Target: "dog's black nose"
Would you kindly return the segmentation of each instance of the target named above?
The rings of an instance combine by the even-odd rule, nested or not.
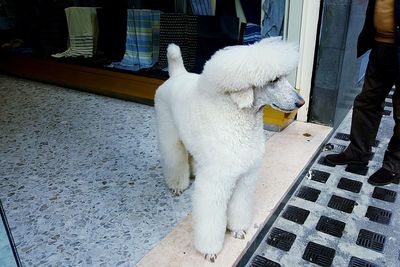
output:
[[[295,103],[295,104],[297,108],[298,108],[302,107],[305,103],[306,102],[302,99],[301,99],[299,100]]]

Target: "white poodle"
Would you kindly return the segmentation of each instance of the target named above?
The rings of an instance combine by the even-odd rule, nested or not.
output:
[[[231,231],[234,237],[243,239],[251,223],[252,217],[253,196],[260,164],[264,155],[263,108],[266,104],[286,112],[292,111],[303,105],[304,101],[288,82],[285,77],[296,66],[298,55],[297,48],[276,38],[269,38],[252,45],[227,47],[216,52],[205,65],[202,74],[188,73],[184,67],[179,47],[173,44],[169,45],[167,54],[170,78],[158,88],[155,98],[155,108],[157,116],[159,149],[162,157],[162,163],[167,185],[177,196],[188,187],[192,162],[195,178],[193,199],[194,245],[197,250],[204,254],[207,259],[214,262],[217,254],[223,247],[224,235],[227,227]]]

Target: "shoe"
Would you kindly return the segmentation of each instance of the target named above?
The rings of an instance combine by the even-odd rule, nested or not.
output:
[[[393,182],[399,175],[399,174],[394,173],[383,168],[380,168],[380,169],[373,174],[372,174],[368,180],[368,183],[375,186],[380,186],[387,185]]]
[[[342,152],[343,153],[336,154],[332,154],[325,156],[325,161],[331,164],[336,165],[344,165],[348,164],[355,165],[368,165],[368,162],[359,160],[358,159],[350,158],[347,156]]]

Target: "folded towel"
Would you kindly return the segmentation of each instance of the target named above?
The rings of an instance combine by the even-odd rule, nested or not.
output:
[[[125,54],[121,62],[113,62],[112,67],[136,71],[143,68],[150,68],[158,61],[159,51],[159,42],[160,20],[160,11],[152,10],[148,10],[128,9],[127,22],[127,29]]]
[[[75,57],[80,56],[89,57],[93,57],[96,50],[97,39],[98,35],[98,29],[96,8],[92,7],[70,7],[65,9],[68,26],[69,40],[68,49],[63,52],[51,56],[58,58],[65,57]]]

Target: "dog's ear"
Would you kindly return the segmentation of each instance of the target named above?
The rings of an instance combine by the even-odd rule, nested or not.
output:
[[[252,107],[254,100],[254,90],[251,88],[248,89],[234,92],[231,92],[229,93],[231,98],[237,105],[240,109]]]

